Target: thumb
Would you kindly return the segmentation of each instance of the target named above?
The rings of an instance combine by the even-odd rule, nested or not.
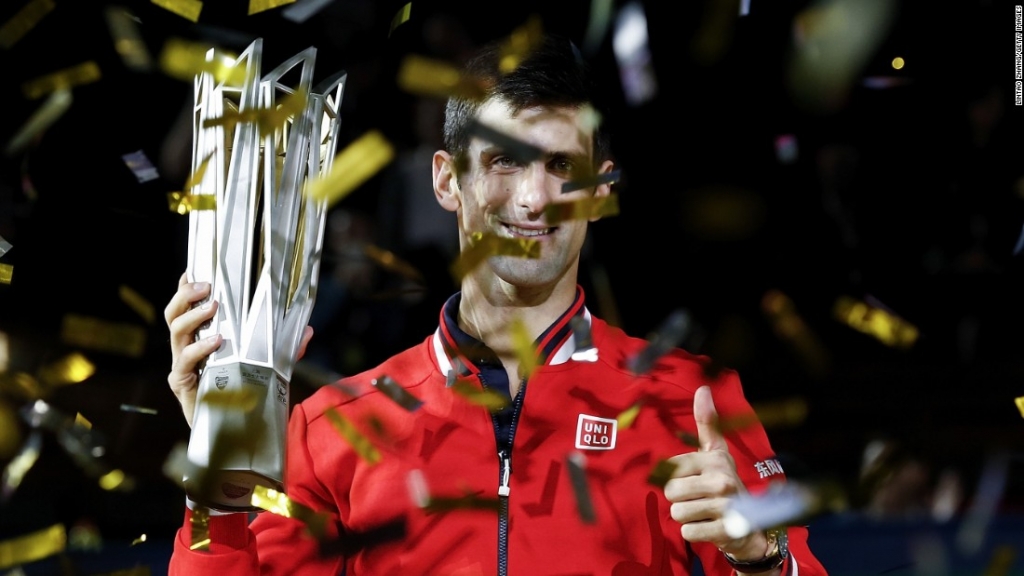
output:
[[[694,416],[697,428],[699,451],[723,450],[728,451],[728,447],[724,437],[720,431],[718,415],[715,407],[710,388],[702,385],[694,394]]]

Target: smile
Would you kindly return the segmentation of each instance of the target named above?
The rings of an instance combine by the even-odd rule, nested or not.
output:
[[[525,237],[535,237],[547,235],[557,229],[555,227],[539,228],[524,228],[510,224],[503,224],[513,235]]]

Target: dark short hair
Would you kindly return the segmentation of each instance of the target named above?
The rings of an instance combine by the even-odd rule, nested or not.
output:
[[[510,105],[514,113],[536,106],[548,106],[578,108],[590,104],[603,119],[605,111],[599,97],[589,64],[585,61],[576,46],[567,38],[549,34],[509,73],[502,73],[500,66],[503,41],[493,41],[483,46],[463,67],[464,76],[481,82],[486,88],[486,96],[480,100],[457,96],[450,97],[445,110],[444,143],[446,150],[459,162],[463,160],[469,144],[469,124],[485,101],[501,99]],[[599,121],[593,135],[593,153],[595,166],[610,156],[609,137]]]

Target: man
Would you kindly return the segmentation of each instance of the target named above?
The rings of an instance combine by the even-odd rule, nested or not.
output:
[[[375,368],[318,391],[292,409],[287,445],[286,494],[292,502],[330,516],[326,532],[315,539],[303,521],[264,511],[250,523],[245,513],[209,517],[209,551],[191,550],[190,510],[176,540],[171,574],[688,574],[698,560],[706,574],[825,574],[808,547],[805,527],[728,537],[722,519],[729,498],[785,479],[760,425],[722,434],[717,418],[752,414],[734,371],[706,377],[708,359],[675,349],[637,375],[629,366],[647,343],[606,324],[588,311],[576,276],[588,220],[550,221],[546,209],[553,204],[610,195],[608,182],[562,193],[563,183],[612,172],[607,143],[590,112],[592,93],[586,70],[570,41],[550,37],[511,73],[500,73],[500,51],[492,45],[468,65],[466,74],[493,82],[483,101],[451,99],[446,112],[445,148],[433,158],[434,191],[440,206],[456,214],[463,253],[484,235],[539,243],[538,258],[496,255],[464,274],[460,289],[443,307],[437,332]],[[193,343],[194,330],[215,313],[216,304],[190,310],[210,289],[183,281],[165,311],[172,338],[173,367],[167,379],[189,419],[195,404],[198,363],[220,345],[219,336]],[[386,375],[423,403],[413,410],[404,407],[372,383]],[[510,405],[493,413],[472,400],[481,391],[499,392]],[[337,432],[338,414],[358,430],[360,443]],[[663,486],[650,480],[667,460],[670,478]],[[518,333],[534,341],[535,355],[524,357]],[[395,538],[372,537],[390,525],[403,528]],[[634,419],[620,423],[617,417],[639,407]],[[516,142],[540,151],[539,157],[526,155]],[[483,138],[482,125],[505,136]],[[375,457],[354,446],[370,443]]]

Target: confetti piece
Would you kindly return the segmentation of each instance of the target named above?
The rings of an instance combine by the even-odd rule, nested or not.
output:
[[[613,0],[591,0],[588,20],[584,36],[583,45],[583,50],[586,55],[594,55],[602,43],[606,35],[611,22],[614,4]]]
[[[612,194],[604,197],[589,197],[571,202],[561,202],[548,204],[544,210],[546,223],[552,225],[571,220],[593,220],[604,217],[619,215],[618,195]]]
[[[594,174],[587,177],[563,183],[561,190],[563,194],[583,189],[592,188],[604,184],[613,184],[618,182],[621,177],[621,170],[613,170],[606,173]],[[617,212],[617,200],[616,202],[616,214]]]
[[[212,194],[184,194],[180,192],[171,192],[167,195],[170,210],[181,215],[185,215],[193,211],[207,210],[206,211],[216,210],[216,196]]]
[[[327,199],[327,206],[331,207],[392,161],[395,151],[391,143],[378,130],[371,130],[350,144],[335,157],[329,173],[326,177],[312,179],[307,184],[307,195],[316,200]]]
[[[995,547],[989,562],[982,576],[1006,576],[1010,573],[1010,569],[1013,565],[1016,558],[1016,551],[1014,547],[1007,545],[1001,545]]]
[[[648,42],[648,28],[646,16],[641,4],[635,1],[628,3],[620,9],[615,22],[612,44],[618,67],[620,79],[627,103],[632,106],[639,106],[651,100],[656,94],[658,89],[652,63]]]
[[[286,8],[281,13],[282,17],[293,22],[302,23],[320,11],[334,0],[299,0]]]
[[[789,134],[784,134],[776,137],[774,143],[776,153],[776,157],[780,163],[788,165],[795,163],[799,156],[798,149],[798,143],[795,135]]]
[[[456,393],[469,402],[483,407],[492,412],[497,412],[502,410],[511,405],[511,400],[505,395],[490,389],[482,389],[464,380],[458,380],[449,387]]]
[[[130,546],[134,546],[138,544],[143,543],[147,541],[147,534],[143,534],[136,538],[131,542]]]
[[[114,6],[108,6],[104,11],[106,22],[112,38],[115,49],[120,56],[122,61],[128,69],[139,72],[146,72],[152,69],[152,60],[135,19],[125,8]]]
[[[170,38],[165,42],[159,58],[160,68],[167,76],[187,82],[194,82],[196,75],[206,72],[211,74],[217,82],[235,86],[242,84],[246,78],[247,71],[245,66],[237,64],[237,55],[223,52],[208,44],[176,38]],[[211,62],[207,60],[207,55],[211,50],[215,52]]]
[[[454,96],[475,101],[483,100],[488,94],[489,85],[485,80],[461,75],[460,69],[449,63],[413,54],[404,57],[399,67],[396,80],[399,87],[406,92],[417,95],[440,98],[446,98]]]
[[[370,244],[364,246],[364,253],[372,260],[385,269],[398,274],[404,277],[418,282],[423,281],[423,275],[410,264],[400,259],[392,252],[375,246]]]
[[[52,92],[40,108],[35,111],[8,142],[5,148],[5,154],[9,157],[13,156],[27,148],[29,144],[33,141],[61,117],[70,107],[73,99],[70,89],[59,89]]]
[[[63,69],[53,73],[36,78],[27,82],[22,85],[22,91],[27,99],[33,100],[60,90],[65,90],[72,87],[98,81],[101,75],[99,66],[93,61],[88,61],[81,64]]]
[[[126,477],[125,473],[119,469],[115,469],[103,475],[98,479],[98,483],[101,488],[108,491],[112,491],[120,489],[124,489],[132,485],[130,479]]]
[[[39,369],[38,376],[40,381],[46,386],[56,386],[79,383],[90,377],[95,371],[95,367],[83,354],[75,352],[68,355]]]
[[[120,404],[120,410],[124,412],[131,412],[152,415],[156,415],[159,413],[156,409],[137,406],[125,404]]]
[[[831,360],[829,352],[798,313],[795,305],[789,297],[777,290],[769,290],[762,299],[762,309],[771,322],[776,335],[793,347],[800,359],[803,367],[809,375],[820,378],[827,374]]]
[[[93,424],[85,417],[80,413],[76,413],[74,421],[74,425],[84,427],[82,428],[91,429]]]
[[[169,11],[193,22],[197,22],[204,4],[198,0],[150,0],[154,4]]]
[[[11,375],[0,373],[0,389],[11,394],[25,399],[32,400],[39,399],[47,393],[33,376],[22,372],[19,372]]]
[[[119,286],[119,295],[122,301],[127,305],[149,324],[153,324],[156,317],[155,307],[138,293],[130,287],[123,284]]]
[[[0,400],[0,462],[8,461],[18,449],[21,442],[21,437],[20,430],[15,412],[6,402]]]
[[[467,134],[471,137],[477,137],[487,141],[501,148],[504,152],[523,164],[528,164],[543,157],[545,153],[543,149],[483,124],[475,119],[471,119],[467,126]]]
[[[628,428],[633,424],[639,413],[642,406],[642,402],[637,402],[622,412],[616,417],[617,427],[620,431]]]
[[[294,3],[296,0],[250,0],[248,11],[248,15],[251,15]]]
[[[325,557],[337,556],[350,557],[356,552],[386,543],[404,539],[407,533],[406,520],[398,519],[364,531],[354,532],[346,532],[342,537],[329,541],[321,540],[319,544],[319,553]]]
[[[12,265],[0,263],[0,284],[11,284],[13,277],[13,267]]]
[[[1001,451],[987,457],[977,482],[974,495],[955,536],[956,549],[965,556],[971,556],[979,552],[985,542],[993,520],[998,510],[1005,491],[1009,473],[1010,455]]]
[[[499,69],[502,74],[508,74],[514,71],[542,41],[543,35],[543,26],[540,18],[535,15],[528,18],[527,22],[512,32],[502,45],[500,49],[499,64]]]
[[[820,508],[818,496],[808,487],[794,481],[772,483],[764,492],[755,495],[750,493],[738,494],[730,498],[722,518],[723,527],[730,538],[742,538],[753,532],[791,524],[808,517]]]
[[[34,430],[12,459],[8,463],[0,477],[0,503],[6,503],[17,489],[22,481],[25,475],[32,467],[38,459],[42,446],[42,435],[38,430]]]
[[[191,537],[190,550],[209,551],[209,546],[211,542],[209,534],[209,510],[202,506],[198,506],[192,510],[190,521]]]
[[[373,379],[371,384],[386,396],[404,409],[411,412],[416,410],[424,403],[414,396],[387,375],[382,377]]]
[[[1019,397],[1015,398],[1015,403],[1017,407],[1020,412],[1022,417],[1024,417],[1024,396]]]
[[[896,315],[880,308],[847,296],[840,296],[833,307],[833,314],[836,319],[854,329],[874,337],[887,346],[899,348],[909,348],[914,344],[918,336],[918,329],[914,326]]]
[[[107,352],[130,357],[140,357],[145,349],[146,332],[144,328],[130,324],[110,322],[96,318],[72,314],[68,314],[63,317],[60,332],[61,341],[66,344],[103,352]]]
[[[13,246],[8,242],[0,235],[0,257],[7,253]]]
[[[429,489],[427,486],[426,481],[421,470],[417,469],[412,469],[407,475],[407,488],[413,504],[420,508],[425,507],[429,501]]]
[[[515,318],[510,326],[513,349],[516,357],[519,363],[518,372],[521,378],[529,379],[538,366],[538,359],[534,340],[531,336],[524,322],[519,318]]]
[[[577,505],[577,510],[581,520],[585,523],[593,525],[596,521],[596,516],[585,473],[586,459],[582,453],[577,452],[573,452],[566,456],[566,462]]]
[[[312,536],[318,540],[322,538],[325,532],[328,518],[326,514],[314,510],[290,499],[282,492],[260,485],[255,485],[251,499],[252,505],[278,515],[299,520],[304,523]]]
[[[162,468],[162,474],[180,487],[184,487],[183,479],[192,475],[190,473],[193,467],[187,455],[187,442],[178,442],[170,451],[164,461]]]
[[[202,124],[203,128],[223,126],[229,129],[234,128],[238,123],[253,122],[259,126],[261,136],[265,136],[272,133],[276,130],[290,118],[305,111],[308,95],[302,91],[298,91],[289,95],[273,108],[254,108],[246,110],[228,110],[218,117],[205,119]]]
[[[259,403],[260,397],[258,393],[249,388],[243,388],[236,390],[218,390],[210,389],[204,393],[201,402],[207,405],[223,409],[230,409],[239,410],[243,412],[249,412],[255,409]]]
[[[4,569],[19,565],[37,561],[64,551],[66,546],[67,535],[63,524],[56,524],[50,527],[18,537],[0,542],[0,569]]]
[[[68,550],[78,552],[86,551],[93,552],[98,552],[102,550],[103,540],[98,527],[87,521],[80,521],[73,525],[68,532],[68,541],[67,546]]]
[[[389,38],[396,28],[410,19],[411,13],[411,1],[402,6],[392,19],[388,36]]]
[[[648,344],[635,356],[627,361],[627,368],[635,375],[644,374],[651,370],[658,360],[681,343],[690,330],[690,317],[688,312],[684,310],[676,310],[670,314],[657,330],[648,340]]]
[[[0,27],[0,48],[9,49],[30,31],[48,14],[56,7],[52,0],[30,0],[8,21]]]
[[[571,356],[572,360],[583,362],[596,362],[598,358],[598,351],[593,342],[589,323],[583,316],[575,316],[570,319],[570,327],[574,336],[575,349]]]
[[[462,252],[449,270],[457,282],[478,266],[487,258],[493,256],[510,256],[535,259],[540,257],[540,244],[535,240],[500,237],[489,233],[474,233],[471,238],[471,246]]]
[[[134,152],[122,155],[122,159],[127,167],[132,171],[139,183],[143,183],[158,179],[160,176],[158,170],[142,149]]]
[[[329,409],[324,413],[332,425],[340,434],[353,448],[359,456],[372,465],[376,464],[381,460],[381,455],[377,448],[350,423],[341,413],[334,409]]]
[[[663,488],[671,478],[677,468],[677,464],[667,459],[665,459],[658,462],[649,474],[647,480],[648,484]]]
[[[427,514],[432,514],[457,510],[481,510],[498,512],[500,504],[498,498],[487,498],[470,494],[459,497],[441,497],[431,496],[424,510]]]

